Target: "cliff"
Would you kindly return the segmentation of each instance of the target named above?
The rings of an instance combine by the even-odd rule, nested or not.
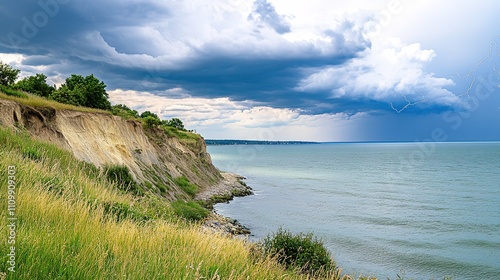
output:
[[[220,173],[212,164],[210,156],[207,152],[205,143],[202,137],[196,134],[186,133],[189,137],[180,137],[176,135],[170,135],[159,129],[144,129],[141,122],[136,120],[126,120],[120,117],[102,112],[84,112],[73,110],[31,106],[8,100],[0,99],[0,125],[17,130],[24,130],[36,139],[51,142],[62,148],[72,152],[76,158],[93,164],[99,167],[107,165],[123,165],[129,168],[134,178],[143,188],[148,189],[170,200],[182,198],[188,195],[175,183],[175,179],[184,175],[193,184],[197,185],[201,191],[209,189],[213,186],[220,184],[223,179]]]

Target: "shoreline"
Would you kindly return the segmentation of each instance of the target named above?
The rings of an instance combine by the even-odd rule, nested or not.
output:
[[[252,188],[247,185],[243,180],[247,178],[237,174],[228,172],[221,172],[223,179],[216,185],[200,192],[195,196],[194,200],[201,202],[204,207],[211,210],[211,214],[204,221],[201,228],[216,232],[236,236],[244,235],[246,236],[251,234],[250,230],[235,219],[218,214],[213,208],[214,205],[220,203],[228,203],[236,197],[241,197],[251,195],[253,195]]]

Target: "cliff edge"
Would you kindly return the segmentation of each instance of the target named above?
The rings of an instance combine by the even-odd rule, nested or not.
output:
[[[144,128],[141,122],[137,120],[126,120],[118,116],[103,112],[86,112],[48,107],[36,107],[9,100],[0,99],[0,125],[6,127],[17,130],[24,130],[36,139],[51,142],[62,148],[72,152],[76,158],[93,164],[99,167],[107,165],[122,165],[128,167],[134,178],[144,189],[148,189],[170,200],[179,199],[189,196],[175,180],[183,176],[192,184],[196,185],[199,191],[204,192],[225,181],[218,169],[213,165],[204,140],[201,136],[191,133],[185,138],[169,134],[159,129],[153,128]]]

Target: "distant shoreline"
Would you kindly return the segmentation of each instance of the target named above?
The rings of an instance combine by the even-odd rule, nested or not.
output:
[[[212,146],[235,145],[295,145],[318,144],[405,144],[428,143],[434,143],[439,144],[443,143],[456,144],[478,144],[483,143],[487,144],[494,143],[500,143],[500,140],[480,140],[460,141],[462,140],[440,142],[430,141],[356,141],[348,142],[350,141],[328,142],[299,141],[278,141],[256,140],[230,140],[206,139],[205,141],[207,145]]]
[[[226,139],[222,140],[210,139],[206,139],[205,141],[207,145],[290,145],[311,144],[320,144],[320,142],[296,141],[276,141],[254,140],[234,140]]]

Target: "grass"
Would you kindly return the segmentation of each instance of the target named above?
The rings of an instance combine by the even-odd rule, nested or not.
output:
[[[194,201],[188,201],[179,200],[172,202],[171,206],[173,207],[174,213],[180,217],[190,221],[196,221],[201,220],[207,217],[208,217],[209,211],[201,206],[201,205]]]
[[[175,137],[179,139],[182,143],[194,149],[198,149],[200,148],[200,144],[201,136],[198,134],[192,132],[184,131],[183,131],[171,126],[162,125],[161,127],[165,134],[170,137]]]
[[[24,98],[28,98],[28,96],[26,93],[0,84],[0,91],[4,92],[6,95],[15,97]]]
[[[0,98],[12,101],[18,102],[18,103],[37,108],[53,108],[59,110],[69,110],[83,112],[85,112],[111,114],[111,112],[109,111],[92,108],[77,106],[66,104],[61,103],[42,97],[30,94],[4,87],[0,88]],[[14,91],[20,94],[10,94]]]
[[[0,186],[7,186],[7,166],[16,166],[17,172],[15,176],[16,186],[16,273],[7,273],[7,279],[306,279],[306,277],[284,268],[271,258],[256,258],[251,252],[252,245],[240,240],[203,232],[198,223],[190,223],[178,218],[172,206],[157,196],[147,194],[142,198],[119,190],[117,185],[109,182],[95,166],[77,160],[71,154],[52,145],[32,140],[26,133],[16,133],[0,128]],[[10,245],[0,241],[0,272],[8,272],[7,253]],[[28,159],[23,153],[28,147],[37,153],[37,160]],[[7,192],[4,187],[0,193],[0,201],[7,201]],[[7,211],[0,211],[0,219],[7,221]],[[8,236],[8,227],[2,227],[0,235]],[[339,279],[333,274],[330,279]]]
[[[28,159],[36,161],[40,161],[42,158],[40,152],[36,148],[30,147],[26,147],[22,152],[23,157],[27,158]]]
[[[132,176],[128,167],[120,165],[108,165],[104,167],[104,172],[109,181],[115,183],[120,189],[124,191],[129,192],[135,195],[142,196],[144,192],[137,183]]]

